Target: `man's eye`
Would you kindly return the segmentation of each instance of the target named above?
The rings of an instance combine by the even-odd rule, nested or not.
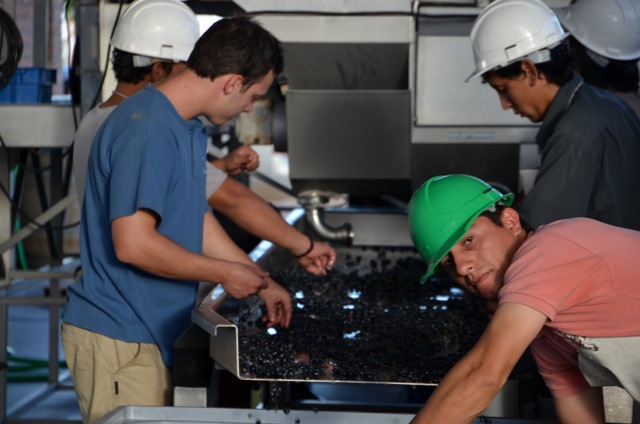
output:
[[[470,244],[473,240],[473,237],[470,236],[466,238],[465,241],[465,245],[466,245]]]

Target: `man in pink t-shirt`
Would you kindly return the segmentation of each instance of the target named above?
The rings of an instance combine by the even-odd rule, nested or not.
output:
[[[449,372],[413,420],[413,424],[432,422],[468,423],[484,410],[503,386],[515,364],[529,345],[541,374],[554,397],[558,419],[564,423],[605,423],[601,386],[623,386],[636,401],[640,401],[640,321],[640,288],[634,266],[640,257],[640,232],[615,227],[585,218],[566,219],[542,226],[532,233],[523,229],[517,212],[509,207],[514,199],[512,194],[503,195],[483,181],[467,175],[450,175],[430,179],[416,191],[409,206],[409,217],[412,240],[429,266],[423,282],[440,264],[456,282],[469,291],[498,305],[486,330],[476,345]]]

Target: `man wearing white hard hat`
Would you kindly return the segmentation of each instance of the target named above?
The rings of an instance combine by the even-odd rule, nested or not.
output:
[[[577,70],[586,82],[613,92],[625,100],[640,117],[640,70],[638,64],[640,57],[640,0],[576,0],[569,6],[554,10],[561,23],[571,35],[571,44],[576,60]]]
[[[471,38],[476,67],[467,81],[479,77],[497,91],[502,107],[541,125],[536,138],[540,154],[540,166],[533,187],[518,207],[522,220],[533,228],[561,219],[575,217],[588,217],[621,227],[640,230],[640,198],[637,194],[640,183],[640,120],[629,105],[611,93],[588,84],[574,71],[573,60],[567,39],[568,35],[551,9],[540,0],[498,0],[487,6],[477,18],[471,32]]]
[[[119,20],[111,40],[113,51],[112,63],[117,82],[116,88],[107,100],[87,113],[83,118],[75,135],[73,168],[81,210],[83,202],[88,159],[93,140],[101,125],[117,105],[146,86],[161,81],[185,68],[187,59],[200,35],[199,22],[194,12],[180,0],[137,0],[130,5]],[[210,206],[228,217],[241,228],[259,239],[265,239],[288,250],[298,258],[299,265],[312,274],[325,274],[335,260],[335,251],[325,242],[311,240],[285,221],[279,213],[260,197],[239,182],[226,176],[254,170],[259,166],[259,158],[256,152],[248,146],[244,145],[232,151],[227,157],[207,163],[206,186],[205,195]]]

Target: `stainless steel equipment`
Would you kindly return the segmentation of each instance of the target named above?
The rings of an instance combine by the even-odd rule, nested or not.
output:
[[[487,317],[473,307],[458,288],[453,288],[448,280],[433,278],[427,286],[417,284],[426,267],[413,248],[343,247],[337,249],[338,259],[334,269],[327,277],[308,276],[296,266],[290,253],[276,248],[269,250],[259,264],[270,271],[273,278],[288,288],[294,297],[294,315],[290,329],[267,329],[261,320],[265,313],[262,303],[257,297],[244,300],[236,300],[214,292],[194,311],[193,320],[211,334],[210,351],[215,361],[241,379],[263,381],[376,383],[420,385],[437,385],[446,372],[475,342],[486,326]]]
[[[236,0],[238,6],[253,14],[282,41],[285,53],[285,70],[289,83],[284,108],[274,107],[274,119],[285,121],[273,126],[283,131],[273,139],[285,138],[290,160],[290,176],[294,191],[320,190],[357,195],[390,195],[406,200],[419,185],[431,176],[449,173],[466,173],[476,175],[501,187],[516,191],[521,188],[520,171],[537,167],[537,151],[533,139],[538,127],[529,121],[502,110],[495,92],[478,81],[463,83],[466,76],[474,68],[469,38],[470,27],[484,3],[472,1],[444,1],[437,4],[407,0],[380,2],[307,2]]]
[[[527,120],[502,110],[495,92],[477,80],[464,84],[465,79],[474,67],[469,36],[474,19],[487,2],[452,0],[434,3],[408,0],[378,1],[318,1],[302,3],[284,0],[236,0],[232,4],[253,15],[283,43],[288,90],[285,97],[274,100],[272,117],[274,146],[288,152],[292,190],[321,231],[326,225],[316,216],[323,205],[316,198],[309,202],[309,193],[346,194],[352,198],[390,196],[402,203],[425,181],[432,176],[453,173],[464,173],[477,176],[504,190],[516,192],[527,189],[538,165],[537,147],[533,141],[538,127]],[[349,243],[353,236],[347,226],[325,231],[328,240]],[[215,13],[220,2],[205,2],[200,8]]]
[[[406,214],[398,211],[364,210],[327,210],[324,217],[329,225],[350,220],[355,236],[353,246],[337,247],[338,258],[335,266],[328,277],[310,276],[299,269],[290,253],[265,241],[252,252],[252,258],[272,275],[275,280],[290,290],[294,299],[294,316],[290,329],[268,329],[260,322],[265,310],[257,297],[237,301],[220,290],[213,290],[192,313],[192,321],[209,335],[209,353],[218,365],[242,380],[268,383],[278,392],[278,383],[306,383],[315,395],[335,400],[338,395],[355,410],[376,408],[416,409],[429,393],[424,391],[415,395],[416,387],[435,387],[451,366],[472,346],[483,331],[487,321],[486,315],[446,279],[435,277],[424,287],[418,281],[427,268],[411,244],[408,234]],[[517,384],[511,381],[486,411],[487,415],[500,417],[517,416]],[[291,222],[304,232],[313,232],[301,212],[296,210]],[[369,393],[369,402],[354,401],[354,393]],[[413,405],[407,398],[424,395],[418,400]],[[372,407],[371,397],[378,400]]]
[[[322,424],[330,423],[341,424],[365,423],[370,424],[401,424],[408,423],[413,414],[369,413],[325,411],[290,411],[286,413],[279,411],[255,410],[228,408],[198,408],[188,407],[182,408],[128,406],[119,408],[110,413],[98,422],[102,424],[127,424],[131,423],[162,424],[178,423],[183,424],[194,424],[198,423],[219,424]],[[496,424],[548,424],[552,421],[529,420],[493,419],[489,420],[482,418],[473,421],[473,424],[491,423]]]

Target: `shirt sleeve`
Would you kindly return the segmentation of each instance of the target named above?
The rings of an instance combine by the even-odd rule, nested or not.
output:
[[[149,137],[141,137],[119,142],[111,157],[112,169],[110,184],[110,220],[130,215],[141,209],[148,209],[154,211],[162,221],[165,207],[174,205],[166,205],[166,199],[169,191],[173,189],[174,173],[178,167],[175,162],[177,151],[171,148],[171,143],[149,143]]]
[[[567,325],[571,328],[580,322],[589,322],[591,311],[589,305],[590,301],[606,294],[611,287],[611,277],[601,258],[561,236],[553,234],[536,234],[527,240],[517,252],[505,275],[505,282],[499,293],[499,303],[510,302],[523,304],[533,308],[544,314],[557,325],[562,326]],[[556,315],[563,310],[562,319],[555,323]]]
[[[222,184],[227,177],[227,174],[217,168],[207,161],[206,166],[206,199],[208,200],[213,194]]]

